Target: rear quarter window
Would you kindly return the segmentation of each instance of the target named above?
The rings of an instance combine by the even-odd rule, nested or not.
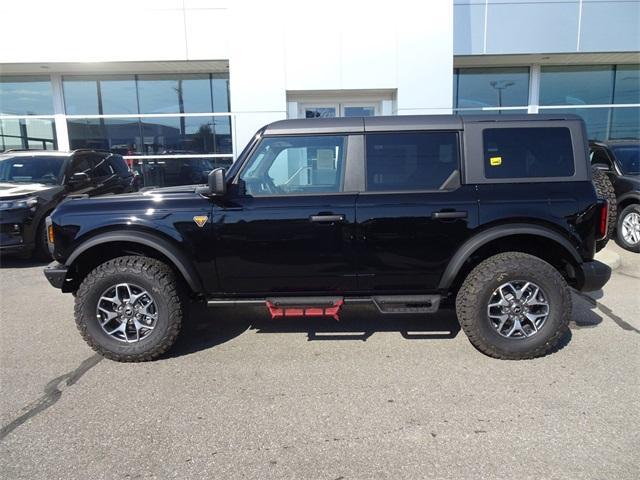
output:
[[[570,131],[567,127],[539,127],[537,128],[488,128],[483,130],[483,141],[484,171],[486,179],[527,178],[554,177],[569,177],[575,174],[574,157]]]

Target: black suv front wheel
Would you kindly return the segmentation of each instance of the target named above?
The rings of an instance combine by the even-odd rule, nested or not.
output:
[[[137,256],[125,256],[110,260],[98,266],[85,277],[78,290],[75,300],[75,317],[77,326],[85,341],[96,351],[108,359],[124,362],[134,362],[152,360],[158,357],[173,345],[179,333],[182,319],[182,300],[175,275],[172,269],[157,259]]]
[[[488,258],[473,269],[463,283],[456,297],[456,310],[459,321],[470,341],[478,350],[492,357],[504,359],[526,359],[542,356],[554,350],[568,329],[572,306],[570,290],[565,280],[556,269],[546,262],[534,256],[518,252],[506,252]]]
[[[640,205],[633,204],[626,207],[619,216],[618,220],[616,236],[617,243],[622,247],[633,252],[640,253]]]

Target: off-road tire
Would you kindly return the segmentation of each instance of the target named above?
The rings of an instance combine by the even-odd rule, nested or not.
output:
[[[51,253],[49,252],[45,218],[40,223],[37,230],[35,238],[35,247],[33,253],[33,257],[35,260],[44,262],[47,261],[51,261],[52,259]]]
[[[613,186],[609,178],[603,171],[593,168],[592,171],[592,178],[598,197],[608,200],[608,223],[607,236],[602,240],[598,240],[596,243],[596,251],[599,251],[606,246],[610,238],[613,238],[616,229],[617,213],[617,200]]]
[[[172,269],[161,261],[147,257],[135,256],[123,256],[108,261],[98,266],[85,277],[76,294],[74,311],[77,326],[83,338],[96,352],[109,359],[121,362],[137,362],[154,360],[168,350],[175,342],[180,330],[183,316],[183,295],[178,281]],[[96,314],[96,309],[99,296],[108,288],[116,284],[127,282],[138,285],[151,293],[158,307],[158,319],[155,327],[149,336],[135,343],[123,343],[106,334],[99,325]]]
[[[543,356],[557,349],[559,343],[567,331],[572,309],[572,303],[570,290],[565,280],[553,266],[535,256],[518,252],[505,252],[488,258],[475,267],[463,282],[456,299],[456,312],[461,326],[473,346],[487,355],[495,358],[516,360],[533,358]],[[541,287],[546,294],[550,312],[545,322],[537,333],[527,338],[506,338],[500,335],[492,325],[487,315],[487,306],[493,292],[504,283],[517,280],[531,281]]]
[[[618,220],[616,228],[616,243],[621,247],[631,252],[640,253],[640,243],[635,244],[635,245],[626,241],[622,233],[622,224],[626,216],[634,212],[640,214],[640,205],[636,204],[631,204],[624,208],[620,214]]]

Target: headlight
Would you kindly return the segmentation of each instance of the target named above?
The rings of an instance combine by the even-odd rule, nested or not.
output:
[[[32,208],[36,206],[38,202],[38,197],[28,197],[30,198],[16,200],[0,201],[0,210],[9,210],[27,208]]]

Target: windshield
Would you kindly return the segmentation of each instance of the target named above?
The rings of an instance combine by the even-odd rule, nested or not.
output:
[[[0,182],[19,183],[28,183],[57,184],[58,182],[65,157],[61,156],[16,156],[5,158],[0,160]]]
[[[615,156],[619,163],[624,174],[631,175],[636,175],[640,174],[640,144],[638,145],[633,145],[617,146],[612,148]]]

